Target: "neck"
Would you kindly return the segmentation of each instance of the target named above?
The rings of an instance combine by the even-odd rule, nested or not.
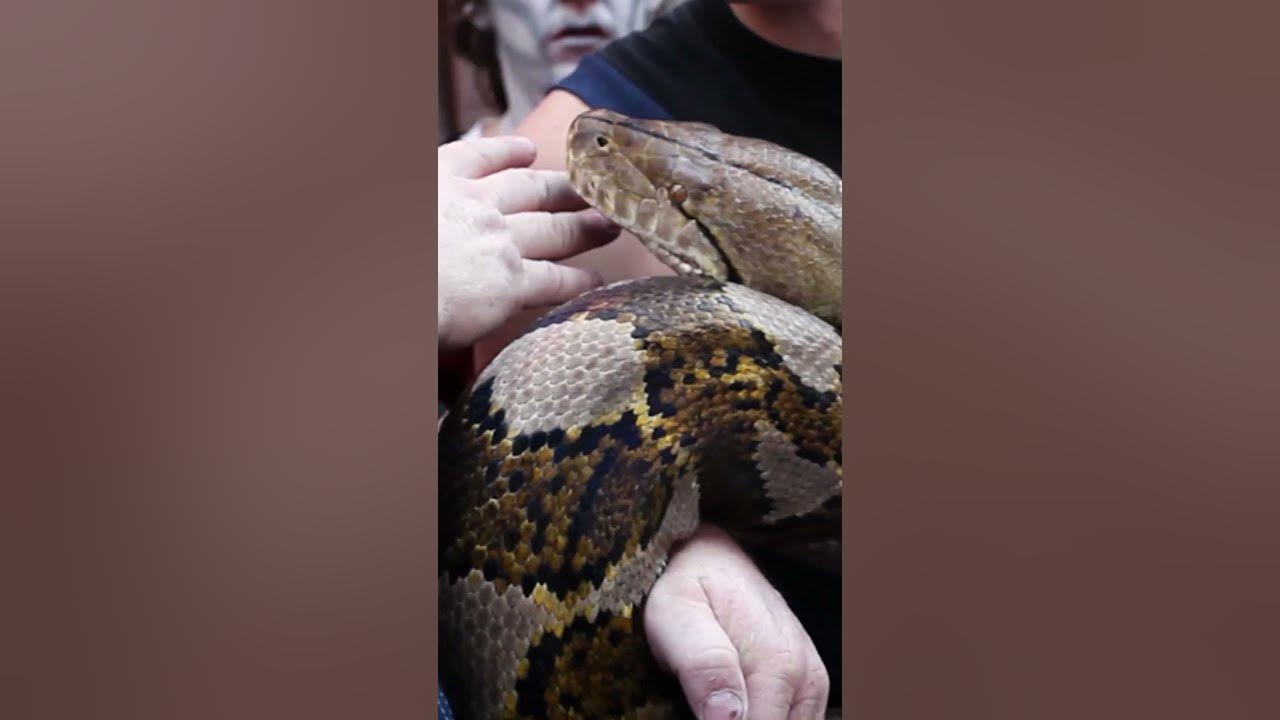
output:
[[[527,60],[508,52],[500,47],[498,52],[503,86],[507,102],[507,109],[504,114],[495,120],[494,134],[504,134],[513,132],[515,127],[537,106],[551,83],[546,66],[535,66]]]
[[[797,52],[832,59],[842,59],[842,25],[840,0],[810,0],[803,2],[731,2],[730,7],[740,21],[754,33],[772,44]]]

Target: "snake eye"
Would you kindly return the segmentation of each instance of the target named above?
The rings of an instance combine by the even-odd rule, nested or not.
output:
[[[687,201],[687,191],[682,185],[675,185],[668,191],[668,196],[671,201],[678,204]]]
[[[596,144],[601,148],[607,147],[609,142],[607,138],[599,134],[596,138]]]

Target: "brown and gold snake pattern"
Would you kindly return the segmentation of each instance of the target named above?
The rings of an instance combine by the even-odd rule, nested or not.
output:
[[[511,718],[692,718],[676,680],[658,669],[643,638],[643,602],[673,547],[704,519],[718,523],[747,547],[764,542],[838,573],[842,480],[841,179],[819,163],[765,142],[727,135],[707,125],[635,120],[597,109],[578,116],[569,132],[568,166],[574,187],[589,203],[640,239],[678,275],[615,283],[580,296],[545,315],[492,362],[448,414],[440,433],[440,666],[460,720]]]

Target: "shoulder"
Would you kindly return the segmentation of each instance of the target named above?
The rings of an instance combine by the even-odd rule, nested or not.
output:
[[[602,54],[587,56],[572,73],[555,86],[554,90],[570,94],[579,99],[588,107],[609,109],[632,117],[654,119],[671,119],[671,113],[658,101],[642,75],[626,71]]]

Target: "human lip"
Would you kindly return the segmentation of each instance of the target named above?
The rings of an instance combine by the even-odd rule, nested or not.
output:
[[[583,26],[567,26],[554,33],[546,42],[551,55],[557,60],[570,59],[583,56],[601,47],[612,38],[612,34],[599,25],[587,25]]]
[[[611,35],[606,29],[599,25],[595,24],[589,24],[585,25],[576,25],[563,27],[551,36],[550,41],[554,42],[561,39],[570,38],[589,38],[608,39]]]

